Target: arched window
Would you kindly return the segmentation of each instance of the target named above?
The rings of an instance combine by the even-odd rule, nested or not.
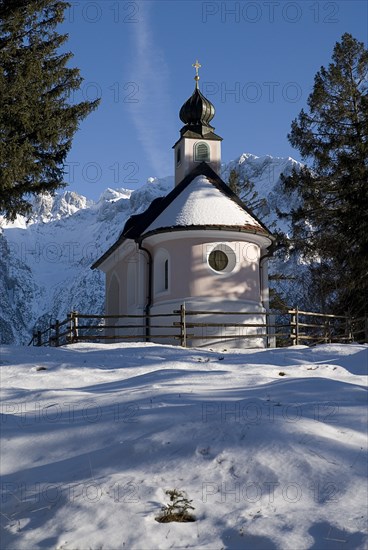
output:
[[[194,160],[200,162],[204,161],[208,162],[210,159],[210,149],[207,143],[203,142],[195,143]]]
[[[155,293],[157,294],[169,291],[170,275],[170,267],[169,256],[168,252],[164,248],[160,248],[157,252],[154,257],[154,285]]]
[[[109,315],[117,315],[121,312],[119,311],[120,297],[120,289],[119,280],[115,272],[113,274],[108,287],[107,296],[107,311]]]
[[[181,149],[180,146],[177,150],[177,154],[176,152],[177,158],[176,157],[177,163],[178,166],[181,162]]]
[[[167,290],[168,290],[169,276],[169,263],[168,259],[166,259],[164,265],[164,289]]]
[[[128,310],[132,310],[136,307],[137,303],[137,263],[133,261],[130,261],[127,266],[127,284],[126,288],[127,304]]]

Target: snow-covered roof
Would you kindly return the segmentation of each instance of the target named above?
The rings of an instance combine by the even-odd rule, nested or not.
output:
[[[147,228],[145,233],[164,228],[172,227],[205,226],[217,226],[221,225],[228,226],[262,228],[259,222],[248,212],[230,198],[226,196],[216,187],[211,182],[205,175],[198,175],[192,181]]]
[[[92,265],[92,269],[98,268],[126,239],[133,239],[137,242],[157,232],[163,232],[177,230],[205,229],[204,230],[218,229],[231,231],[254,232],[267,236],[271,242],[275,239],[266,226],[250,211],[213,170],[207,163],[202,162],[185,177],[168,195],[154,199],[150,205],[144,212],[132,216],[128,219],[118,240]]]

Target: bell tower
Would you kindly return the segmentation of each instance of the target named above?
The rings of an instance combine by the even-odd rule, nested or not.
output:
[[[221,144],[222,138],[214,133],[215,128],[209,125],[215,114],[215,109],[213,105],[200,91],[198,86],[198,82],[200,78],[198,72],[201,66],[197,60],[193,66],[196,72],[194,79],[196,83],[194,92],[191,96],[183,105],[180,110],[179,116],[184,125],[180,131],[181,136],[173,147],[174,151],[175,175],[175,187],[185,178],[196,166],[202,162],[207,162],[216,173],[220,174],[221,162]]]

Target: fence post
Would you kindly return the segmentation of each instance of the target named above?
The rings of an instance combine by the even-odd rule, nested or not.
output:
[[[58,347],[59,345],[59,335],[60,333],[59,320],[56,320],[55,323],[55,346]]]
[[[186,347],[186,338],[187,340],[186,331],[186,318],[185,303],[181,305],[180,310],[180,327],[181,345],[182,347]]]
[[[299,345],[299,310],[297,306],[296,309],[296,345]]]
[[[71,312],[67,314],[67,318],[69,322],[68,324],[69,326],[69,332],[70,333],[66,334],[66,341],[69,345],[69,343],[73,343],[73,312]]]
[[[36,335],[37,341],[37,346],[42,346],[42,335],[40,330],[38,330]]]
[[[352,330],[352,320],[351,316],[347,313],[346,314],[346,327],[345,329],[346,333],[345,335],[348,342],[349,342],[353,341]]]
[[[74,343],[78,342],[79,335],[78,324],[78,312],[74,311],[72,311],[71,314],[71,327],[72,339],[72,343]]]
[[[331,343],[331,323],[329,318],[328,317],[325,321],[324,326],[324,335],[325,333],[324,339],[326,343]]]
[[[290,320],[291,332],[292,345],[298,345],[299,343],[299,317],[298,308],[297,306],[294,310],[288,311],[291,316]]]
[[[269,313],[270,312],[266,311],[266,317],[265,315],[266,323],[266,348],[270,348],[271,346],[271,342],[270,329],[269,324],[270,326],[270,318]]]
[[[276,348],[277,346],[275,332],[276,334],[276,327],[274,326],[276,322],[276,317],[273,312],[272,315],[269,309],[266,312],[266,334],[267,334],[266,338],[267,348]]]

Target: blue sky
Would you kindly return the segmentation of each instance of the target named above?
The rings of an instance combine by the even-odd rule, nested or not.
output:
[[[81,123],[68,158],[69,171],[65,178],[70,188],[95,200],[107,186],[134,189],[145,183],[148,177],[162,177],[173,174],[172,146],[178,138],[182,124],[178,115],[181,106],[194,90],[194,70],[192,65],[197,58],[202,66],[200,70],[200,89],[215,104],[216,114],[213,123],[217,133],[223,137],[222,161],[227,162],[247,151],[256,155],[289,156],[300,160],[299,153],[291,147],[287,139],[291,122],[305,105],[317,70],[330,62],[333,48],[344,32],[350,32],[356,39],[368,43],[367,2],[358,0],[336,1],[198,1],[145,0],[127,1],[106,0],[101,1],[73,0],[59,31],[69,33],[67,48],[74,53],[72,65],[80,68],[84,81],[80,91],[76,92],[74,100],[102,98],[99,108]]]

